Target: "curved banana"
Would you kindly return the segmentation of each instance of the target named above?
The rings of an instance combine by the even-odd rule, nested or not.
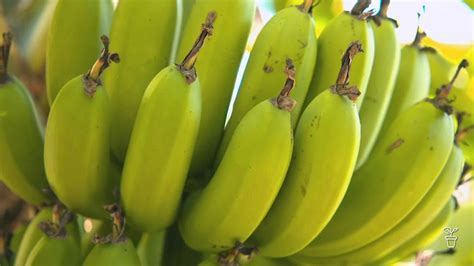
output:
[[[118,54],[108,54],[108,38],[103,36],[104,47],[101,56],[87,74],[78,76],[67,83],[61,91],[51,109],[48,120],[45,136],[45,149],[44,162],[48,180],[52,189],[60,200],[71,210],[87,217],[95,218],[108,217],[102,206],[113,202],[113,191],[118,181],[113,177],[109,159],[110,141],[110,110],[108,98],[105,89],[101,86],[100,75],[110,62],[118,60]]]
[[[84,266],[113,265],[136,266],[140,266],[140,260],[137,254],[137,252],[130,239],[124,239],[126,240],[117,243],[97,244],[96,245],[87,256],[82,265]]]
[[[136,248],[139,259],[142,266],[156,266],[165,265],[162,262],[164,254],[164,250],[166,231],[160,231],[153,233],[143,234]]]
[[[217,15],[212,36],[200,53],[201,58],[196,64],[202,91],[202,113],[199,132],[190,169],[190,177],[201,177],[211,167],[222,136],[225,120],[237,73],[254,17],[256,7],[255,0],[195,0],[194,4],[182,34],[181,40],[177,54],[177,58],[184,58],[195,41],[195,37],[199,34],[202,21],[210,11],[214,11]]]
[[[93,62],[100,50],[101,44],[98,40],[101,35],[108,34],[110,26],[113,10],[113,6],[110,0],[58,0],[49,29],[46,52],[46,85],[48,100],[51,107],[59,91],[68,81],[87,70]]]
[[[373,67],[370,76],[366,91],[363,105],[361,106],[359,114],[361,126],[361,140],[359,153],[357,161],[356,169],[360,167],[367,159],[374,145],[380,130],[391,99],[400,62],[400,49],[397,36],[395,30],[397,22],[387,17],[387,11],[390,0],[383,0],[379,14],[370,18],[370,24],[373,30],[375,45],[375,51]]]
[[[155,232],[166,228],[174,222],[178,209],[198,133],[201,115],[201,88],[194,66],[198,54],[207,36],[211,34],[216,13],[210,12],[203,26],[202,31],[189,53],[180,65],[171,65],[159,72],[148,86],[139,109],[130,142],[124,167],[121,184],[121,191],[123,206],[129,222],[144,232]]]
[[[301,250],[313,240],[323,229],[332,217],[341,201],[349,184],[354,168],[359,148],[360,136],[360,125],[356,107],[349,95],[343,93],[349,89],[355,89],[348,86],[349,78],[349,71],[355,55],[363,50],[359,42],[353,42],[347,49],[343,57],[341,69],[336,84],[317,96],[304,111],[296,131],[293,158],[286,178],[281,190],[269,212],[252,236],[260,254],[266,257],[287,257]]]
[[[38,225],[42,222],[51,219],[52,215],[52,208],[45,208],[36,214],[36,215],[30,222],[25,232],[21,242],[17,253],[15,256],[14,266],[24,266],[29,255],[36,244],[41,238],[45,234],[39,229]]]
[[[114,155],[122,162],[124,161],[132,130],[139,106],[146,88],[155,75],[161,70],[169,65],[170,61],[174,34],[177,21],[177,0],[162,0],[158,1],[142,0],[120,0],[113,21],[110,37],[113,41],[110,49],[118,53],[123,60],[120,64],[104,74],[104,83],[110,98],[112,114],[112,127],[111,144]]]
[[[401,49],[400,65],[393,92],[379,135],[379,139],[390,126],[393,121],[405,110],[425,98],[429,95],[430,77],[430,73],[429,62],[425,52],[419,46],[422,39],[426,34],[418,30],[417,34],[413,43],[405,46]],[[439,86],[445,83],[441,83],[436,85]]]
[[[24,265],[29,266],[43,265],[54,266],[70,265],[72,266],[81,265],[81,260],[80,241],[78,225],[74,219],[71,219],[70,213],[67,218],[65,217],[60,217],[55,206],[52,212],[52,221],[45,222],[38,224],[43,231],[42,236],[32,249],[28,256]]]
[[[285,80],[278,69],[284,68],[286,59],[291,57],[297,71],[295,86],[291,96],[299,103],[303,103],[309,86],[316,62],[317,48],[314,21],[308,13],[314,0],[306,0],[303,5],[289,7],[277,13],[263,28],[257,38],[250,55],[237,97],[232,109],[232,114],[226,126],[215,164],[218,165],[227,147],[229,141],[236,127],[247,112],[260,102],[271,97],[279,92],[281,85]],[[293,128],[295,127],[302,110],[302,105],[297,104],[291,114]]]
[[[196,192],[189,197],[185,203],[179,222],[179,229],[186,244],[196,250],[208,252],[216,252],[231,249],[238,240],[243,244],[261,222],[273,203],[282,184],[290,162],[293,145],[293,137],[290,112],[295,103],[288,95],[294,83],[294,70],[290,64],[286,70],[288,77],[283,90],[277,98],[261,102],[246,114],[235,131],[224,156],[209,184],[202,190]]]
[[[358,0],[356,4],[351,11],[342,13],[329,22],[324,29],[318,39],[318,57],[313,77],[303,108],[304,108],[319,94],[334,84],[334,77],[338,77],[339,67],[335,62],[340,59],[348,44],[354,41],[359,41],[364,49],[364,53],[360,55],[352,67],[351,74],[351,83],[359,89],[361,93],[356,102],[358,109],[362,105],[372,68],[374,57],[374,39],[372,30],[370,24],[365,20],[371,13],[366,13],[362,12],[370,5],[370,0]]]
[[[381,259],[373,263],[375,264],[382,265],[390,265],[396,262],[404,259],[411,255],[415,255],[415,253],[425,248],[436,240],[436,239],[452,219],[453,215],[455,212],[455,204],[454,200],[450,200],[438,215],[425,227],[408,241],[401,246],[391,252],[387,255]]]
[[[7,70],[11,40],[11,35],[8,33],[3,33],[3,43],[0,47],[0,180],[5,183],[7,187],[20,197],[28,202],[32,204],[38,205],[48,200],[48,195],[42,190],[48,188],[48,183],[45,174],[43,162],[43,131],[39,124],[36,111],[31,97],[28,91],[22,83],[14,77],[9,75]]]
[[[430,73],[431,78],[430,81],[429,95],[434,96],[440,84],[446,84],[450,79],[456,70],[456,65],[448,59],[435,49],[430,47],[424,47],[423,49],[426,53],[427,58],[429,63]]]
[[[323,258],[313,260],[307,257],[301,260],[311,262],[327,263],[332,262],[356,264],[366,264],[378,260],[403,245],[437,218],[438,214],[442,211],[443,207],[450,209],[450,205],[446,205],[455,189],[461,175],[464,164],[464,159],[461,150],[454,145],[448,160],[441,173],[433,185],[417,206],[398,224],[388,232],[373,242],[361,248],[339,256]]]
[[[448,95],[459,72],[467,63],[464,59],[459,66],[458,70],[450,83],[442,86],[435,98],[422,101],[404,111],[394,120],[365,164],[355,172],[344,199],[332,219],[322,232],[312,243],[298,254],[302,256],[321,257],[328,257],[335,256],[350,252],[369,244],[387,233],[403,220],[420,202],[435,182],[447,161],[454,142],[454,124],[451,116],[452,108],[449,104]]]

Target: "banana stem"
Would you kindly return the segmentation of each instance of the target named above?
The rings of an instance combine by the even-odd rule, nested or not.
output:
[[[114,204],[106,206],[105,205],[105,209],[109,212],[112,217],[113,223],[112,233],[111,240],[112,243],[117,243],[123,241],[124,241],[125,237],[124,238],[125,224],[125,218],[121,208],[118,204]]]
[[[304,0],[303,5],[302,3],[301,9],[306,13],[311,13],[311,10],[313,6],[314,0]]]
[[[341,68],[336,81],[335,85],[331,86],[331,91],[342,96],[348,96],[349,100],[355,101],[360,94],[360,92],[357,87],[353,86],[348,86],[349,81],[350,77],[350,69],[354,58],[356,54],[363,51],[361,43],[358,41],[350,43],[349,47],[346,50],[342,58]]]
[[[208,36],[212,35],[213,24],[217,16],[217,12],[212,11],[208,13],[205,23],[202,26],[202,30],[199,36],[195,42],[189,53],[186,55],[181,64],[178,65],[178,67],[184,75],[186,79],[189,84],[195,81],[197,76],[194,65],[197,59],[197,56],[201,48],[202,48],[207,37]]]
[[[296,101],[289,96],[289,95],[291,91],[295,86],[296,82],[295,77],[296,79],[296,70],[294,65],[291,59],[288,58],[286,61],[285,73],[287,76],[284,86],[279,95],[272,101],[274,105],[280,109],[282,109],[286,110],[290,112],[296,105]]]
[[[382,0],[381,2],[380,9],[377,15],[383,18],[387,18],[387,16],[388,8],[390,4],[390,0]]]
[[[111,62],[119,63],[120,59],[118,53],[112,53],[112,55],[109,51],[109,47],[110,41],[108,37],[104,35],[100,37],[104,47],[103,49],[102,49],[100,57],[98,58],[92,67],[90,71],[86,74],[87,78],[91,79],[96,82],[99,83],[99,79],[104,70],[109,67]]]
[[[10,50],[12,40],[12,36],[10,32],[4,32],[2,35],[3,39],[3,43],[0,47],[0,83],[4,83],[8,80],[8,76],[7,69]]]
[[[364,13],[363,11],[371,4],[371,0],[358,0],[357,2],[352,9],[350,13],[351,13],[351,15],[357,16],[363,19],[367,17]],[[371,14],[371,11],[367,12]]]

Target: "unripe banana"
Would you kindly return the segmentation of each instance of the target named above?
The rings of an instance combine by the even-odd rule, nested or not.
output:
[[[213,11],[217,14],[213,35],[200,54],[201,58],[196,65],[202,90],[202,113],[200,127],[190,170],[190,177],[200,177],[211,167],[222,136],[227,111],[241,59],[243,54],[254,17],[256,7],[255,0],[195,0],[190,16],[184,29],[176,58],[184,58],[188,51],[195,41],[195,36],[199,34],[201,24],[208,12]]]
[[[105,235],[111,232],[110,231],[111,226],[109,226],[109,221],[94,219],[90,219],[90,227],[91,225],[90,231],[85,231],[81,236],[81,258],[84,260],[93,248],[94,246],[93,240],[96,235]]]
[[[438,178],[419,204],[398,224],[388,232],[378,239],[371,243],[361,248],[339,256],[315,259],[305,258],[311,260],[306,262],[331,263],[345,263],[366,264],[382,258],[399,247],[403,245],[433,221],[438,215],[442,211],[443,207],[450,209],[446,204],[450,200],[451,196],[455,189],[463,170],[464,162],[462,151],[454,145],[447,162]]]
[[[100,75],[110,62],[118,60],[118,54],[108,54],[108,38],[103,36],[104,47],[101,56],[87,74],[78,76],[66,84],[61,91],[51,109],[45,135],[45,156],[44,160],[47,177],[52,189],[61,201],[71,210],[79,213],[87,217],[98,218],[107,216],[102,206],[113,201],[113,191],[118,181],[113,177],[110,165],[109,153],[110,147],[110,111],[108,97],[105,90],[101,85]]]
[[[82,265],[85,266],[113,265],[134,266],[141,266],[140,261],[137,252],[130,239],[127,239],[118,243],[97,244],[88,255],[84,261]]]
[[[271,100],[263,101],[252,109],[244,116],[231,139],[223,158],[209,184],[203,189],[194,193],[187,199],[179,221],[179,228],[182,236],[188,246],[196,250],[208,252],[217,252],[232,248],[237,241],[244,243],[261,222],[271,206],[282,184],[290,162],[293,145],[293,137],[290,112],[295,103],[288,95],[294,84],[294,69],[289,65],[286,70],[288,77],[284,88],[278,97]]]
[[[198,133],[201,114],[201,89],[194,66],[198,53],[207,37],[212,32],[215,13],[210,12],[197,40],[189,53],[180,65],[171,65],[159,72],[147,88],[138,112],[130,142],[124,167],[121,185],[122,202],[129,222],[144,232],[155,232],[166,228],[174,222],[178,209]]]
[[[73,218],[71,220],[71,214],[66,214],[69,216],[58,217],[59,215],[58,211],[55,206],[52,213],[52,222],[44,222],[38,225],[43,231],[42,236],[39,241],[35,244],[28,257],[24,265],[27,266],[55,266],[72,265],[70,266],[80,265],[81,260],[80,251],[80,241],[78,225]]]
[[[349,73],[354,56],[363,50],[359,42],[352,42],[343,56],[341,70],[337,78],[337,83],[316,97],[304,111],[296,131],[293,158],[287,176],[280,192],[269,212],[252,237],[261,255],[268,257],[287,257],[301,250],[313,240],[323,229],[334,214],[343,197],[348,186],[353,172],[359,148],[360,136],[360,125],[356,105],[351,101],[356,99],[344,93],[351,89],[357,94],[357,88],[349,87]]]
[[[455,204],[454,200],[449,201],[439,214],[431,222],[412,238],[401,246],[396,249],[386,256],[374,263],[380,265],[391,265],[396,262],[404,259],[411,255],[413,255],[429,245],[434,242],[439,235],[452,219],[455,209]]]
[[[35,245],[41,238],[44,234],[38,226],[42,222],[51,219],[52,215],[52,208],[45,208],[36,214],[36,215],[30,222],[25,232],[19,247],[18,251],[15,256],[14,266],[24,266],[28,257]]]
[[[429,63],[426,54],[419,46],[420,41],[426,35],[422,32],[418,31],[414,41],[411,45],[404,46],[401,50],[400,66],[399,69],[389,106],[384,119],[382,127],[380,131],[379,137],[381,137],[392,123],[394,119],[398,117],[402,112],[428,96],[430,83],[430,74]],[[445,83],[441,83],[436,86],[439,86]]]
[[[370,24],[365,20],[371,13],[363,13],[363,10],[370,4],[370,0],[359,0],[350,13],[346,12],[342,13],[333,19],[325,28],[318,39],[318,57],[313,77],[303,108],[304,108],[319,94],[331,86],[334,82],[334,77],[336,77],[339,71],[339,66],[333,63],[340,59],[348,43],[355,41],[359,41],[364,49],[364,53],[360,55],[352,67],[351,76],[351,83],[359,89],[361,93],[356,102],[358,109],[361,106],[369,79],[374,59],[374,40],[372,30]]]
[[[101,35],[108,33],[110,27],[113,10],[112,4],[110,0],[58,0],[49,29],[46,56],[46,84],[48,100],[51,106],[60,89],[70,80],[80,74],[85,72],[93,62],[100,49],[101,44],[98,40]]]
[[[137,246],[137,254],[140,260],[141,266],[159,266],[165,264],[162,264],[165,241],[166,231],[160,231],[153,233],[143,234]]]
[[[172,51],[173,38],[177,21],[177,0],[161,0],[157,1],[143,0],[120,0],[113,21],[111,32],[112,45],[111,50],[116,51],[124,59],[121,64],[104,74],[104,83],[110,96],[112,115],[112,128],[111,143],[114,154],[120,161],[124,161],[131,133],[140,103],[146,88],[155,75],[161,70],[169,65]]]
[[[308,13],[313,1],[306,0],[304,5],[289,7],[279,12],[267,23],[259,34],[251,52],[235,103],[232,109],[232,115],[226,127],[216,160],[216,166],[222,158],[232,134],[242,118],[249,110],[262,101],[276,95],[285,79],[277,69],[283,69],[287,58],[294,58],[293,64],[298,71],[292,96],[298,103],[303,103],[309,86],[316,62],[317,44],[314,25],[314,21]],[[297,105],[291,113],[293,129],[296,124],[302,110],[302,105]]]
[[[380,130],[391,99],[400,62],[400,49],[397,36],[395,30],[396,22],[387,17],[386,13],[389,5],[389,1],[385,0],[382,3],[381,10],[377,16],[371,17],[370,24],[373,30],[375,45],[375,51],[373,67],[370,76],[365,95],[364,102],[359,112],[361,127],[361,143],[356,168],[360,167],[367,159],[374,145]]]
[[[36,111],[31,97],[28,91],[22,83],[14,77],[8,74],[7,69],[11,39],[10,33],[3,33],[3,43],[0,47],[0,181],[4,182],[9,189],[28,202],[32,204],[38,205],[43,202],[48,201],[48,197],[43,190],[48,188],[43,162],[43,131],[39,124]]]
[[[454,131],[453,119],[449,114],[453,110],[449,104],[448,95],[461,68],[466,66],[467,62],[462,61],[452,81],[448,84],[442,86],[435,98],[422,101],[404,111],[393,122],[385,133],[365,164],[353,174],[351,183],[341,204],[332,219],[322,232],[314,241],[298,254],[302,256],[319,257],[329,257],[344,254],[362,247],[383,236],[403,220],[419,203],[435,182],[447,161],[454,142]]]
[[[202,259],[202,254],[198,252],[193,250],[186,245],[180,234],[177,223],[166,230],[166,237],[164,250],[163,252],[165,255],[162,260],[162,266],[173,265],[180,266],[197,265]]]

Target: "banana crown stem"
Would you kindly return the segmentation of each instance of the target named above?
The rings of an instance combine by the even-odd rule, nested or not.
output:
[[[288,58],[286,61],[285,74],[287,75],[287,79],[285,81],[284,86],[280,93],[276,98],[271,100],[274,106],[278,107],[279,109],[283,109],[289,112],[293,110],[296,105],[296,101],[289,96],[291,91],[295,87],[296,81],[295,79],[296,75],[296,70],[292,60]]]
[[[126,237],[124,233],[125,231],[125,227],[126,223],[124,214],[122,209],[119,204],[111,204],[103,207],[109,213],[112,218],[113,222],[112,232],[110,235],[102,236],[95,236],[93,240],[94,244],[104,244],[111,243],[115,244],[127,241]]]
[[[364,20],[371,16],[373,14],[373,10],[370,10],[366,12],[363,11],[367,8],[368,8],[371,3],[371,0],[358,0],[350,12],[351,15],[356,16],[357,16],[358,19]]]
[[[102,50],[100,57],[96,61],[92,67],[84,76],[84,88],[87,95],[91,97],[95,94],[96,87],[101,84],[100,77],[104,70],[110,66],[111,62],[119,63],[120,59],[118,53],[110,53],[109,50],[110,39],[104,35],[100,37],[104,47]]]
[[[201,48],[202,48],[207,37],[208,36],[212,35],[213,27],[214,22],[217,17],[217,14],[214,10],[208,13],[205,23],[202,26],[202,31],[189,52],[185,57],[181,64],[177,65],[178,69],[182,72],[185,77],[187,82],[190,84],[196,80],[197,76],[194,66],[197,59],[197,56]]]
[[[311,14],[313,8],[320,3],[321,0],[320,0],[316,3],[313,3],[316,1],[312,0],[304,0],[304,1],[299,7],[302,11],[306,13],[310,13]]]
[[[455,73],[450,82],[447,84],[442,85],[436,92],[436,96],[432,99],[428,99],[434,106],[447,113],[450,114],[454,111],[453,110],[452,106],[450,106],[451,100],[448,99],[449,94],[452,89],[453,85],[459,74],[461,70],[462,69],[468,67],[469,65],[468,61],[464,58],[459,64]]]
[[[411,46],[420,48],[421,46],[421,41],[428,35],[425,32],[420,29],[420,26],[418,26],[414,41],[413,42],[411,45]]]
[[[369,17],[378,25],[376,26],[380,26],[381,25],[381,21],[384,19],[388,20],[394,24],[395,28],[398,28],[399,26],[398,21],[395,19],[388,17],[387,13],[389,8],[390,0],[382,0],[381,3],[380,8],[377,14],[373,16]]]
[[[221,252],[218,257],[218,263],[220,263],[220,265],[239,265],[240,263],[239,258],[242,256],[246,257],[247,261],[254,257],[255,256],[257,252],[257,248],[255,247],[248,247],[239,241],[237,241],[234,247],[226,251]]]
[[[0,84],[4,83],[9,79],[7,69],[10,50],[12,40],[12,36],[10,32],[4,32],[2,35],[3,40],[3,44],[1,45],[0,46]]]
[[[348,86],[350,77],[350,69],[354,58],[356,54],[363,51],[361,43],[359,41],[355,41],[350,43],[349,47],[346,50],[342,58],[341,68],[336,81],[336,84],[330,87],[331,91],[336,94],[343,96],[347,96],[350,100],[355,101],[361,93],[356,86]]]

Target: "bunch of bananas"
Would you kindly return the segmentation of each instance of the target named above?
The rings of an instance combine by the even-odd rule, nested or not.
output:
[[[341,1],[324,0],[319,10],[329,9],[319,26],[317,0],[275,1],[278,11],[262,29],[253,46],[241,80],[237,76],[256,10],[256,0],[120,0],[115,11],[110,0],[58,0],[48,4],[42,23],[31,39],[47,40],[45,56],[35,56],[36,69],[46,64],[45,71],[47,94],[50,110],[45,128],[40,122],[32,99],[23,83],[7,71],[12,34],[4,33],[0,53],[0,180],[25,201],[40,209],[24,230],[12,232],[0,222],[0,265],[88,265],[190,265],[388,265],[414,255],[421,266],[428,261],[447,263],[454,249],[443,250],[439,243],[423,253],[455,215],[462,216],[459,229],[472,232],[472,206],[466,208],[454,195],[460,185],[469,181],[474,158],[474,77],[467,59],[456,65],[434,49],[420,44],[426,34],[419,28],[412,44],[401,47],[396,34],[397,21],[387,16],[390,0],[382,0],[379,12],[367,11],[370,0],[359,0],[350,11],[342,12]],[[474,264],[471,241],[460,245],[459,265]],[[240,87],[232,105],[231,98],[235,81]]]

